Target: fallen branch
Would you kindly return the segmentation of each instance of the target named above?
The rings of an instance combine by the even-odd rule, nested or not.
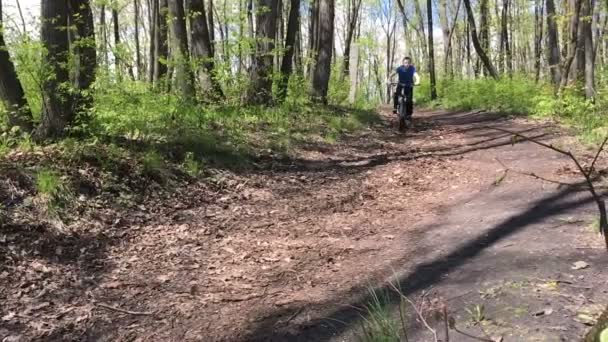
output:
[[[560,182],[560,181],[545,178],[534,173],[521,171],[519,170],[512,169],[505,165],[500,159],[496,158],[494,159],[507,171],[515,172],[516,173],[522,175],[531,177],[539,180],[544,181],[562,186],[577,186],[577,184],[571,183]]]
[[[140,315],[147,316],[154,315],[154,312],[143,312],[133,311],[122,309],[108,305],[108,304],[101,303],[97,303],[96,305],[103,308],[127,314],[134,315]]]
[[[436,331],[432,328],[430,326],[427,321],[419,310],[413,302],[398,289],[396,287],[392,282],[388,282],[393,289],[400,297],[408,302],[414,309],[419,318],[426,328],[433,334],[435,342],[438,342],[438,339]]]
[[[595,156],[595,157],[589,170],[585,170],[579,161],[570,151],[566,151],[550,144],[545,143],[518,133],[506,129],[495,127],[485,126],[485,128],[511,134],[511,135],[552,150],[568,157],[572,160],[582,175],[584,176],[588,189],[597,205],[600,216],[600,233],[604,236],[607,252],[608,250],[608,219],[604,200],[598,195],[591,176],[595,166],[595,164],[608,141],[608,135],[604,140]]]

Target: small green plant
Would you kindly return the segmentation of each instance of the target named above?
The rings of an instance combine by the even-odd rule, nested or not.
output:
[[[469,315],[471,322],[475,325],[479,324],[486,320],[485,312],[485,308],[484,305],[475,305],[471,308],[465,308],[466,311]]]
[[[182,165],[184,169],[191,177],[195,177],[199,176],[202,170],[200,169],[202,168],[201,163],[197,160],[195,158],[193,153],[191,152],[187,152]]]
[[[383,295],[378,293],[374,290],[370,288],[370,295],[371,299],[369,303],[365,308],[367,314],[363,317],[362,330],[362,334],[360,338],[362,342],[400,342],[399,327],[399,323],[395,320],[393,318],[387,307],[385,299]]]
[[[41,201],[46,207],[48,213],[53,215],[58,214],[58,209],[62,207],[67,203],[71,196],[68,188],[60,174],[56,171],[48,169],[40,169],[36,175],[36,189]]]
[[[162,157],[158,152],[154,150],[150,150],[144,154],[142,166],[144,175],[158,179],[162,176],[162,172],[164,169],[164,161]]]

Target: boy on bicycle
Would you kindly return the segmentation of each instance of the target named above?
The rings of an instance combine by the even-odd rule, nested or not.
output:
[[[413,85],[420,85],[420,78],[416,70],[415,66],[411,64],[411,57],[404,57],[402,61],[402,65],[397,68],[389,77],[391,80],[397,73],[399,79],[393,99],[394,108],[393,109],[393,113],[397,113],[399,95],[403,94],[405,96],[406,104],[406,118],[411,118],[413,111]]]

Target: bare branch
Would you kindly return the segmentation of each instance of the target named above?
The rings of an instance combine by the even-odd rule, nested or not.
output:
[[[600,147],[597,152],[590,167],[589,172],[589,176],[593,172],[595,164],[597,161],[599,157],[599,156],[604,149],[605,146],[608,141],[608,136],[606,136]]]
[[[435,342],[438,342],[438,339],[436,331],[432,328],[430,326],[427,321],[419,310],[413,302],[398,289],[397,288],[392,282],[388,282],[393,289],[400,297],[408,302],[414,309],[416,313],[421,321],[429,331],[433,334]]]
[[[511,171],[516,173],[519,174],[527,176],[532,177],[539,180],[544,181],[562,186],[574,186],[572,187],[578,186],[577,184],[573,183],[567,183],[542,177],[534,173],[531,173],[518,170],[512,169],[505,165],[500,159],[496,158],[494,159],[507,171]]]

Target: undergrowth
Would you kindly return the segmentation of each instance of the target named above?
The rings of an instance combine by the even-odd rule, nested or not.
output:
[[[594,103],[581,96],[581,89],[574,87],[567,88],[558,96],[554,95],[552,86],[542,82],[537,83],[529,77],[524,75],[515,75],[511,78],[503,78],[499,80],[490,79],[444,80],[438,83],[438,100],[430,101],[430,88],[427,80],[416,90],[418,103],[433,107],[439,107],[451,110],[485,110],[504,113],[508,115],[522,115],[540,119],[554,119],[577,130],[579,136],[584,143],[597,144],[608,134],[608,100],[605,95],[608,91],[608,85],[598,84],[597,89],[597,96]]]

